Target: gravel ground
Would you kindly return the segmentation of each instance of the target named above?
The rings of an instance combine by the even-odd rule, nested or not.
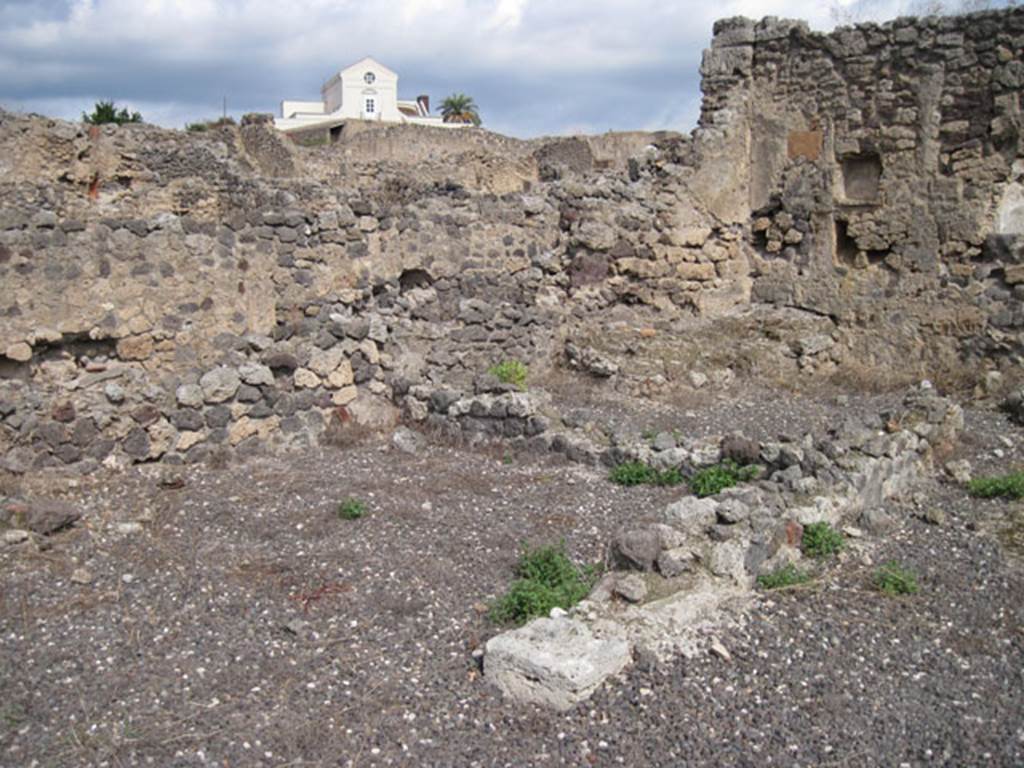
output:
[[[435,446],[412,457],[371,445],[345,451],[327,449],[220,470],[152,467],[83,480],[44,475],[26,480],[25,490],[73,500],[84,514],[77,527],[50,537],[43,552],[26,545],[0,548],[3,591],[0,603],[0,766],[316,766],[429,765],[1018,766],[1024,764],[1024,578],[1019,567],[1024,514],[1019,503],[970,500],[961,489],[939,480],[926,481],[913,497],[890,506],[901,527],[887,538],[853,546],[808,587],[760,595],[742,626],[722,633],[731,661],[709,655],[667,663],[642,662],[564,716],[504,701],[482,678],[471,652],[497,631],[482,614],[484,605],[507,584],[520,542],[564,541],[579,560],[596,560],[617,525],[655,512],[682,492],[672,489],[615,487],[591,470],[545,459]],[[652,410],[690,435],[744,428],[752,436],[767,437],[836,415],[833,401],[759,396],[716,405]],[[994,412],[970,411],[960,454],[980,472],[1003,471],[1024,461],[1020,431]],[[920,594],[890,599],[870,589],[870,575],[878,563],[891,558],[913,567],[921,578]],[[335,508],[348,496],[364,500],[368,513],[359,520],[338,520]],[[927,508],[945,511],[946,523],[932,526],[916,516]],[[84,567],[94,581],[74,583],[71,574]],[[878,406],[879,399],[863,398],[847,408]],[[180,475],[183,488],[164,487]]]

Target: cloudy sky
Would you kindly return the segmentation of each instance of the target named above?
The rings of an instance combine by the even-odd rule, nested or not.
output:
[[[718,17],[775,15],[807,19],[815,29],[828,29],[841,18],[889,18],[923,0],[629,0],[0,0],[0,106],[78,120],[99,99],[111,99],[142,112],[147,121],[179,129],[187,121],[219,116],[226,96],[229,114],[278,111],[280,99],[319,99],[319,86],[330,74],[368,54],[399,73],[399,97],[429,94],[433,104],[456,90],[474,96],[487,128],[520,137],[627,129],[691,129],[699,112],[699,56],[709,42],[713,21]]]

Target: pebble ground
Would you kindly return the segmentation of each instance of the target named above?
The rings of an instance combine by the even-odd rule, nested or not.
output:
[[[1020,565],[1024,511],[1020,502],[971,500],[962,489],[938,477],[889,507],[900,527],[885,538],[854,542],[843,556],[824,565],[817,580],[799,589],[759,594],[743,624],[720,634],[731,661],[708,654],[661,664],[643,659],[570,713],[558,715],[504,701],[480,673],[472,652],[498,630],[483,615],[484,606],[507,585],[520,543],[564,541],[577,560],[594,562],[617,525],[652,515],[683,492],[678,489],[616,487],[599,472],[545,458],[434,445],[413,457],[373,444],[350,450],[321,450],[216,470],[182,470],[183,488],[164,487],[173,470],[156,466],[82,479],[41,475],[24,481],[24,490],[72,500],[84,514],[76,527],[48,538],[44,550],[24,544],[0,548],[0,766],[607,766],[1024,766],[1024,579]],[[677,427],[695,435],[741,430],[764,439],[838,415],[834,401],[740,398],[727,407],[658,411],[656,429]],[[971,411],[958,455],[984,474],[1022,466],[1021,431],[994,411]],[[921,587],[917,595],[886,598],[870,586],[876,565],[894,559],[916,571]],[[348,497],[362,500],[368,512],[359,520],[339,520],[336,507]],[[941,526],[920,519],[928,509],[945,512]],[[71,580],[83,568],[92,583]]]

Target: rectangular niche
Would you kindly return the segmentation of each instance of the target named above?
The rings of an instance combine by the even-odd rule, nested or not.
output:
[[[880,196],[880,181],[882,173],[882,165],[880,156],[875,153],[863,153],[844,156],[841,160],[842,186],[845,199],[850,202],[865,203],[878,203]]]

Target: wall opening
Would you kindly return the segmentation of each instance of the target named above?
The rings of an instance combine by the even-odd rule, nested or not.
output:
[[[433,279],[427,271],[420,269],[410,269],[402,272],[399,278],[400,293],[404,293],[416,288],[428,287],[433,283]]]
[[[877,202],[879,199],[882,165],[880,156],[876,152],[844,156],[841,160],[841,167],[844,196],[847,200],[861,202]]]
[[[849,235],[848,222],[841,219],[836,219],[834,223],[835,242],[834,251],[837,263],[849,266],[855,266],[857,255],[859,251],[856,241]]]

